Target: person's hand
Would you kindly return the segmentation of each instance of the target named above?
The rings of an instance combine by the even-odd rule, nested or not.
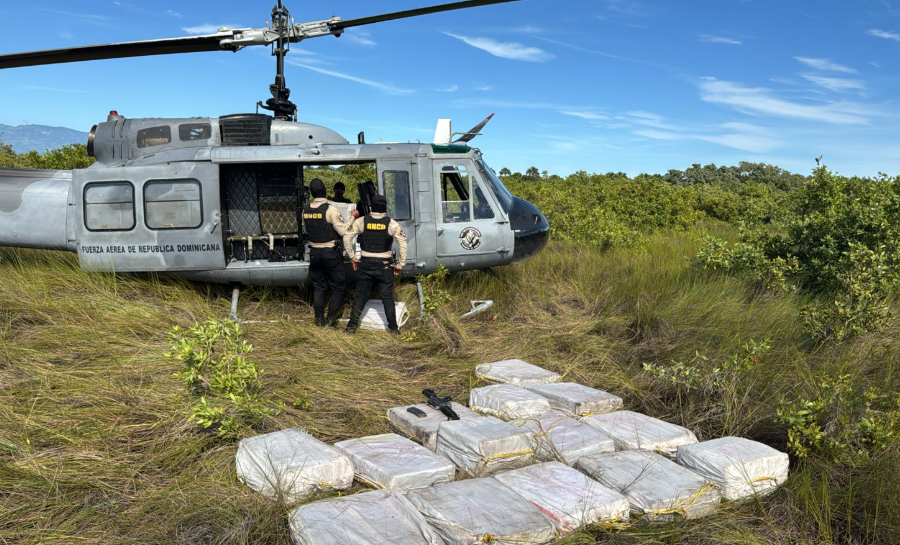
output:
[[[352,267],[354,271],[357,271],[358,267],[359,263],[360,265],[360,260],[352,259],[351,260]]]
[[[358,218],[360,215],[359,211],[355,209],[350,211],[350,214],[353,219]]]
[[[394,264],[396,265],[392,265],[394,276],[399,276],[402,270],[402,265]]]

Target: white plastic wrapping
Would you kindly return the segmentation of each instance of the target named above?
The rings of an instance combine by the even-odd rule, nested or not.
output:
[[[550,411],[551,407],[547,399],[540,395],[511,384],[498,384],[477,388],[473,388],[470,392],[469,406],[478,413],[490,415],[506,421],[524,418],[535,417]]]
[[[625,495],[630,501],[632,516],[641,516],[652,521],[664,522],[680,518],[698,518],[713,513],[721,500],[720,492],[712,482],[664,457],[650,451],[634,450],[595,455],[582,457],[576,464],[577,468],[602,484]]]
[[[535,451],[538,459],[542,461],[558,461],[572,467],[579,458],[586,455],[616,451],[615,442],[607,435],[559,411],[552,411],[535,418],[516,420],[512,424],[532,433],[534,437]]]
[[[548,544],[556,538],[557,532],[551,521],[539,509],[493,478],[464,480],[428,488],[410,491],[406,496],[444,540],[447,545],[473,545],[486,544],[499,545]]]
[[[630,507],[629,500],[618,492],[610,489],[574,469],[558,462],[548,462],[498,474],[493,477],[536,506],[551,519],[561,533],[569,533],[584,525],[592,523],[612,523],[628,521]]]
[[[606,392],[575,383],[556,383],[543,385],[527,385],[525,388],[546,398],[553,409],[559,410],[575,416],[586,416],[597,414],[609,413],[622,408],[623,400],[619,397]]]
[[[402,495],[388,491],[377,490],[338,498],[314,502],[299,507],[292,512],[289,519],[292,538],[296,545],[444,545],[442,541],[414,506]]]
[[[766,495],[785,482],[788,476],[789,464],[788,455],[761,443],[739,437],[725,437],[678,448],[676,460],[681,465],[714,482],[720,487],[723,497],[728,500],[737,500],[758,495]]]
[[[419,442],[431,451],[435,451],[436,447],[438,428],[441,422],[447,421],[447,417],[440,411],[432,408],[425,403],[409,406],[397,407],[389,409],[387,415],[392,429],[398,433]],[[480,418],[477,414],[461,404],[452,401],[452,408],[461,419]],[[426,417],[420,418],[407,411],[408,407],[414,407],[426,413]]]
[[[235,461],[238,478],[252,489],[270,498],[282,500],[288,503],[294,503],[302,500],[319,490],[340,489],[350,488],[353,480],[353,467],[349,459],[334,448],[316,439],[307,433],[295,428],[280,431],[248,438],[239,442]]]
[[[518,359],[511,359],[476,366],[476,376],[492,382],[514,384],[519,386],[555,383],[559,381],[561,377],[557,373],[541,368]]]
[[[442,422],[439,427],[436,452],[452,461],[459,470],[475,477],[484,477],[500,471],[522,467],[535,461],[532,446],[532,434],[496,418],[488,416],[479,418]]]
[[[425,487],[452,481],[455,476],[455,467],[451,462],[409,439],[392,433],[353,439],[336,443],[334,447],[347,456],[353,463],[356,479],[372,487],[403,493],[411,489]]]
[[[386,331],[388,328],[386,315],[384,310],[384,306],[381,300],[372,299],[367,302],[362,311],[359,326],[359,328],[365,330]],[[407,324],[410,314],[404,302],[395,302],[395,313],[398,326],[401,327]]]
[[[617,450],[633,450],[637,449],[655,451],[674,460],[678,446],[698,443],[695,434],[686,428],[645,415],[630,411],[618,411],[613,413],[597,415],[582,418],[582,422],[595,428],[610,436],[615,441]]]

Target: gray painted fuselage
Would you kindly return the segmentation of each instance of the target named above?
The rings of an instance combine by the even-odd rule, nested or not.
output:
[[[465,146],[441,147],[417,143],[350,144],[332,130],[311,124],[272,120],[268,141],[259,145],[235,145],[224,138],[219,118],[163,119],[127,119],[113,114],[92,131],[89,147],[98,161],[89,168],[71,171],[51,171],[0,169],[0,246],[76,251],[81,267],[87,270],[125,272],[170,272],[195,281],[249,284],[296,285],[308,282],[308,266],[299,229],[293,236],[300,249],[300,259],[278,260],[247,254],[242,260],[231,251],[235,244],[269,244],[278,237],[291,239],[291,234],[266,232],[242,233],[243,238],[225,230],[230,210],[223,196],[222,173],[228,168],[262,165],[324,165],[375,163],[380,193],[385,191],[386,178],[409,181],[403,201],[411,219],[399,220],[409,239],[409,252],[402,274],[408,276],[431,272],[441,264],[451,270],[481,269],[510,264],[539,252],[546,242],[549,226],[541,213],[527,202],[510,196],[484,163],[479,150]],[[463,172],[469,200],[449,204],[441,184],[446,174]]]

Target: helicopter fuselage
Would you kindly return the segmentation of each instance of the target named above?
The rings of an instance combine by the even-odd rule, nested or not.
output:
[[[129,119],[114,114],[92,129],[87,151],[98,160],[91,168],[66,171],[0,170],[0,245],[76,251],[81,268],[94,271],[175,273],[191,280],[221,283],[296,285],[308,282],[308,249],[300,218],[308,197],[305,187],[318,168],[340,172],[358,165],[369,168],[379,192],[388,198],[388,215],[397,220],[407,234],[408,254],[402,273],[405,277],[431,272],[441,265],[450,270],[484,269],[520,261],[538,253],[547,242],[549,226],[543,215],[531,204],[510,194],[483,159],[479,150],[468,146],[413,143],[351,143],[329,128],[250,114],[212,118],[160,119]],[[349,217],[349,206],[336,203],[345,218]]]

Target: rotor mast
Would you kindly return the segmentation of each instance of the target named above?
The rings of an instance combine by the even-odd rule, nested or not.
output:
[[[269,86],[272,98],[266,100],[266,104],[258,103],[260,107],[273,112],[275,119],[296,120],[297,116],[297,106],[289,100],[291,90],[287,88],[284,73],[284,57],[288,53],[290,42],[286,39],[293,25],[288,10],[282,4],[282,0],[278,0],[277,4],[272,11],[272,29],[279,36],[272,46],[272,55],[276,57],[276,73],[274,83]]]

